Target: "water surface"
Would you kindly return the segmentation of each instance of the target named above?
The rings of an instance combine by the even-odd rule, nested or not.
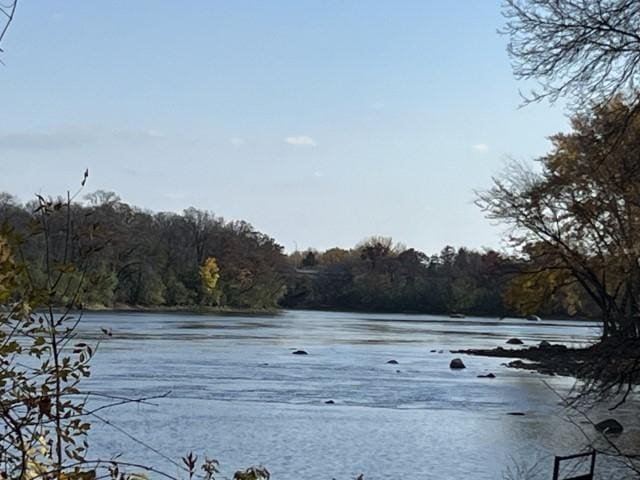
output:
[[[189,450],[218,459],[229,477],[237,467],[266,464],[274,480],[315,479],[349,479],[362,472],[366,479],[437,478],[443,480],[464,478],[472,473],[474,479],[499,479],[510,465],[540,461],[539,469],[548,473],[554,455],[574,453],[583,449],[584,440],[577,428],[564,420],[566,414],[551,388],[564,395],[573,384],[570,379],[544,376],[502,366],[506,359],[462,356],[467,368],[461,371],[449,370],[450,349],[497,347],[515,335],[529,345],[545,341],[584,346],[596,338],[599,330],[592,323],[475,318],[455,319],[423,315],[336,313],[289,311],[276,315],[204,315],[141,313],[96,313],[86,315],[81,328],[84,336],[90,338],[102,327],[112,328],[113,336],[101,344],[93,363],[93,376],[86,386],[98,392],[134,397],[168,394],[153,405],[130,405],[103,412],[113,426],[94,424],[92,435],[93,454],[104,457],[121,453],[128,459],[150,463],[176,474],[176,467],[123,434],[121,428],[176,460]],[[618,416],[634,418],[633,409],[626,407]],[[309,355],[292,355],[295,349],[304,349]],[[496,379],[476,378],[492,371]]]

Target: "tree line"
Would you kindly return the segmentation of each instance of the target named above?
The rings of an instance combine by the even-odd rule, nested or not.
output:
[[[39,199],[23,204],[9,194],[0,194],[0,221],[17,241],[21,257],[34,277],[43,277],[48,255],[58,271],[65,273],[66,288],[58,288],[56,302],[65,306],[74,299],[86,307],[172,307],[183,308],[206,307],[259,310],[283,308],[438,313],[464,313],[496,316],[534,313],[560,316],[597,314],[587,297],[561,284],[544,296],[544,301],[525,302],[531,295],[518,280],[526,265],[519,259],[492,250],[480,251],[446,246],[439,254],[431,255],[393,242],[389,237],[371,237],[350,249],[334,248],[321,252],[312,249],[287,255],[275,240],[242,221],[226,221],[210,212],[189,208],[180,214],[164,212],[155,213],[129,205],[112,192],[98,191],[85,196],[82,202],[72,202],[66,215],[57,207],[66,203],[66,199]],[[39,219],[43,203],[47,206],[49,249]],[[81,237],[77,232],[90,232]]]
[[[40,200],[22,205],[9,195],[3,194],[0,199],[0,221],[18,242],[21,259],[29,265],[33,275],[41,275],[48,256],[55,255],[54,267],[68,274],[69,288],[60,290],[58,302],[63,304],[73,298],[74,284],[83,284],[80,300],[84,306],[208,306],[265,309],[274,308],[284,292],[288,264],[280,246],[271,238],[257,231],[246,222],[225,220],[210,213],[191,208],[181,213],[153,213],[127,204],[111,192],[99,191],[86,196],[85,202],[72,202],[68,219],[62,214],[63,199],[44,199],[49,209],[48,236],[53,246],[49,248],[40,233],[41,227],[37,219]],[[70,236],[73,240],[68,249],[58,247]],[[76,238],[77,232],[89,231],[90,235]]]
[[[293,253],[289,258],[298,268],[295,277],[290,280],[287,292],[281,303],[291,308],[339,309],[369,311],[423,312],[442,314],[460,313],[493,316],[538,314],[560,316],[591,316],[597,314],[586,298],[562,287],[549,292],[544,301],[525,303],[521,297],[529,295],[517,281],[527,265],[519,259],[493,250],[478,251],[448,246],[438,253],[430,256],[415,249],[393,244],[390,238],[372,237],[350,250],[335,248],[322,252],[311,250]]]

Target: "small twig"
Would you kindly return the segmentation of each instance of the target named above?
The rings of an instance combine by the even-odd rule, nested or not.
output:
[[[175,461],[157,449],[137,438],[122,428],[114,424],[108,420],[94,413],[90,415],[99,420],[105,424],[113,428],[123,434],[130,439],[161,457],[162,458],[176,466],[182,470],[185,470],[184,466]]]

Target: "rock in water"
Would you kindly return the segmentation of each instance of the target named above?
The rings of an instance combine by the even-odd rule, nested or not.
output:
[[[297,355],[308,355],[308,353],[306,351],[302,350],[295,350],[297,351],[293,351],[292,354]]]
[[[450,368],[453,369],[462,369],[466,368],[466,367],[463,362],[460,358],[454,358],[450,363]]]
[[[335,404],[335,401],[331,400],[328,400],[323,403],[331,405]]]
[[[394,360],[390,360],[385,363],[390,364],[397,365],[398,363],[398,361]]]
[[[511,338],[506,342],[507,344],[516,345],[522,345],[524,342],[521,340],[517,338]]]
[[[541,349],[544,349],[549,348],[552,346],[548,341],[544,340],[540,342],[538,347]]]
[[[485,375],[478,375],[477,378],[494,378],[496,377],[495,374],[491,373],[489,373]]]
[[[623,427],[617,420],[613,419],[608,419],[595,424],[595,428],[600,432],[606,434],[621,434],[623,431]]]

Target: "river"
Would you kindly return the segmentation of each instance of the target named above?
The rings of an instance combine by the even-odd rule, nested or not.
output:
[[[189,451],[219,460],[224,475],[230,477],[237,468],[261,464],[270,470],[273,480],[350,479],[363,472],[366,480],[385,479],[433,478],[440,480],[500,479],[516,469],[531,468],[542,478],[549,478],[554,455],[580,452],[585,442],[580,430],[567,420],[556,392],[564,396],[573,385],[572,379],[545,376],[502,366],[506,359],[462,356],[466,370],[450,370],[453,349],[504,346],[507,338],[518,337],[530,346],[543,340],[570,345],[586,345],[597,337],[598,329],[593,323],[550,320],[531,322],[519,319],[447,318],[441,316],[297,311],[286,311],[276,315],[203,315],[164,313],[87,313],[80,324],[80,336],[94,341],[101,327],[111,329],[112,337],[102,340],[92,364],[92,376],[83,387],[104,394],[127,397],[168,396],[153,401],[153,405],[131,404],[99,412],[110,424],[93,419],[90,457],[122,455],[122,459],[152,464],[176,475],[177,467],[155,452],[132,440],[123,430],[174,460]],[[631,404],[616,412],[616,418],[637,422]],[[308,355],[292,355],[295,349],[307,350]],[[497,376],[493,379],[476,377],[490,372]],[[599,461],[601,471],[610,467]]]

